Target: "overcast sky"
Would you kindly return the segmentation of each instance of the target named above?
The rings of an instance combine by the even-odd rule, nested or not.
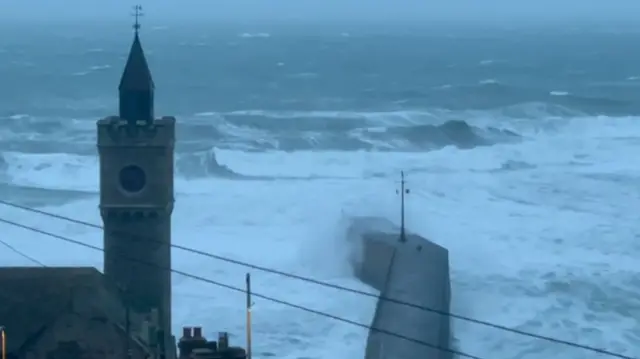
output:
[[[117,0],[0,0],[0,17],[15,19],[106,19],[127,18],[130,7],[136,3],[142,4],[148,17],[156,19],[178,18],[183,19],[256,19],[269,20],[292,19],[379,20],[426,19],[477,21],[501,21],[523,19],[538,21],[548,20],[575,19],[601,20],[607,22],[623,19],[628,20],[637,19],[640,23],[640,0],[141,0],[137,1]]]

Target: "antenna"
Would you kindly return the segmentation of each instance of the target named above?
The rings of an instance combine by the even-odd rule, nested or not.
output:
[[[143,15],[142,10],[142,6],[140,5],[135,5],[133,8],[133,12],[132,16],[134,17],[134,23],[133,27],[136,34],[139,32],[140,26],[140,21],[139,23],[140,17],[144,16]]]
[[[410,193],[409,189],[405,187],[406,182],[405,179],[404,171],[401,171],[401,176],[400,189],[395,192],[401,195],[401,211],[400,215],[401,219],[400,238],[400,242],[406,242],[405,219],[405,195]]]

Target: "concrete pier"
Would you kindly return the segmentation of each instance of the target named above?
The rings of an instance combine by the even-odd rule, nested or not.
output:
[[[360,217],[352,219],[347,235],[354,248],[352,259],[355,274],[361,281],[379,290],[381,297],[389,298],[448,313],[450,309],[450,284],[448,250],[417,235],[406,233],[406,242],[400,243],[400,229],[389,221],[382,218]],[[449,359],[454,356],[447,349],[451,349],[451,329],[449,317],[417,308],[379,299],[371,326],[427,343],[432,347],[371,330],[368,336],[365,359]]]

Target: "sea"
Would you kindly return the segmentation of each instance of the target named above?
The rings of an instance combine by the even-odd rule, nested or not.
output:
[[[173,219],[173,243],[375,294],[375,290],[353,278],[344,231],[354,216],[380,216],[399,224],[400,202],[397,194],[402,170],[409,190],[406,201],[406,228],[449,249],[452,275],[452,312],[515,329],[600,348],[632,357],[640,357],[640,221],[640,167],[635,154],[640,150],[640,31],[638,24],[470,25],[451,23],[223,23],[147,21],[140,34],[156,84],[156,116],[173,115],[178,119],[175,171],[176,203]],[[117,86],[132,39],[130,23],[15,24],[0,25],[0,199],[99,225],[96,120],[117,113]],[[367,329],[261,298],[253,299],[253,351],[255,359],[363,358]],[[250,272],[254,292],[369,326],[375,299],[175,250],[173,268],[243,289],[246,272]],[[229,330],[232,344],[245,345],[244,294],[175,274],[173,278],[173,322],[176,335],[184,325],[202,325],[207,336]],[[608,356],[454,319],[455,350],[486,359],[588,359]],[[102,266],[102,253],[3,223],[1,238],[19,251],[48,266]],[[103,245],[99,229],[0,205],[0,217],[97,246]],[[0,244],[0,265],[39,265]]]

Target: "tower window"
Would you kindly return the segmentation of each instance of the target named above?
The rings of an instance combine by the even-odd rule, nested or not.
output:
[[[120,186],[126,191],[132,193],[140,192],[144,188],[146,184],[146,175],[143,169],[138,166],[133,165],[129,165],[121,169],[119,174],[119,178]]]

